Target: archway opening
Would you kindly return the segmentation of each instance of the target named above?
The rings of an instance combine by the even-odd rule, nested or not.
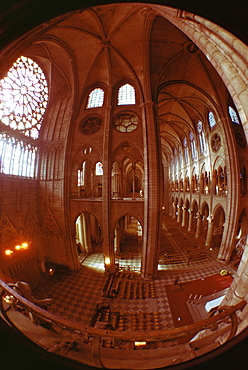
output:
[[[142,239],[142,227],[140,223],[133,215],[127,214],[122,217],[116,222],[114,234],[114,241],[115,261],[118,265],[119,269],[125,269],[135,271],[140,271],[141,265]]]
[[[211,243],[212,247],[217,248],[219,248],[220,247],[223,235],[224,228],[225,222],[225,213],[222,207],[220,205],[216,210],[214,214],[214,225],[212,241]]]
[[[92,257],[92,265],[94,265],[94,256],[97,261],[96,255],[102,255],[102,232],[100,224],[96,217],[92,213],[86,212],[81,213],[76,220],[75,227],[76,225],[76,241],[79,261],[82,263],[91,255]],[[99,260],[95,263],[99,264]]]

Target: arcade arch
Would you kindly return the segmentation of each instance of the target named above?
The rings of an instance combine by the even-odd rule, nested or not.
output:
[[[80,260],[81,261],[86,258],[89,254],[93,253],[96,247],[101,244],[102,238],[102,229],[98,219],[90,212],[84,211],[77,218],[75,224],[76,234],[75,232],[76,238],[76,242],[78,255]]]
[[[119,269],[126,268],[134,270],[140,271],[141,267],[142,241],[143,243],[143,230],[141,224],[137,218],[130,214],[125,214],[116,221],[114,229],[114,243],[115,263],[118,264]]]

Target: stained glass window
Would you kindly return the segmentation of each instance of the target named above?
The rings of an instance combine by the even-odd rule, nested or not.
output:
[[[216,124],[216,122],[215,117],[212,111],[209,111],[208,116],[208,120],[211,130]]]
[[[134,131],[137,127],[139,122],[137,116],[133,114],[127,113],[123,113],[125,114],[119,114],[116,119],[115,122],[115,127],[118,131],[123,132],[130,132]]]
[[[6,174],[26,177],[31,178],[36,178],[36,173],[35,169],[36,167],[37,147],[25,142],[10,136],[10,135],[4,133],[0,133],[0,172]]]
[[[91,117],[86,117],[82,120],[81,125],[81,129],[84,134],[89,135],[93,134],[99,130],[101,128],[102,124],[102,118],[101,118],[97,116],[89,116]]]
[[[190,143],[191,151],[192,159],[196,159],[197,157],[196,145],[194,136],[192,132],[190,132]]]
[[[187,139],[185,136],[184,141],[184,153],[185,163],[188,163],[189,159],[189,155],[188,146]]]
[[[98,175],[103,175],[103,166],[101,162],[97,162],[95,168],[95,174]]]
[[[182,151],[180,147],[179,152],[179,166],[181,167],[183,164],[183,160]]]
[[[95,88],[95,89],[91,91],[88,97],[88,100],[86,108],[92,108],[101,107],[103,106],[104,98],[104,90],[100,88]]]
[[[201,153],[205,153],[207,150],[207,146],[206,142],[205,135],[203,128],[203,125],[201,121],[198,121],[197,126],[198,133],[199,137],[200,149]]]
[[[236,124],[240,124],[240,121],[236,112],[230,105],[228,108],[229,115],[231,119],[232,122]]]
[[[38,138],[43,118],[48,102],[48,88],[45,76],[42,70],[35,61],[27,57],[21,56],[8,71],[7,76],[0,81],[0,118],[3,123],[13,129],[19,131],[25,135],[34,139]]]
[[[136,103],[135,98],[135,90],[133,86],[129,84],[125,84],[121,86],[118,91],[118,105],[131,105]]]
[[[86,166],[86,162],[85,160],[82,164],[81,170],[80,168],[78,171],[78,186],[85,186],[85,180]]]

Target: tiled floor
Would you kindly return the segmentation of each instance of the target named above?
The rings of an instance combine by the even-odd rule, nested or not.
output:
[[[108,302],[112,311],[127,312],[129,313],[142,311],[147,312],[158,312],[161,326],[164,329],[173,327],[172,316],[164,285],[173,284],[176,277],[180,277],[180,283],[198,279],[218,273],[225,267],[228,271],[228,267],[216,261],[214,254],[210,255],[208,259],[203,261],[196,261],[188,263],[186,261],[180,264],[172,265],[160,265],[157,278],[154,283],[156,294],[156,298],[134,299],[107,298],[103,296],[103,288],[107,277],[104,271],[104,261],[100,245],[98,248],[82,262],[80,270],[69,275],[64,275],[60,280],[52,277],[44,282],[35,292],[35,298],[52,298],[53,302],[49,311],[64,318],[87,325],[89,325],[95,308],[97,303]],[[128,266],[132,269],[140,267],[140,259],[128,259],[121,260],[121,264]]]
[[[95,308],[97,303],[108,302],[112,311],[127,312],[136,312],[140,311],[149,312],[159,312],[161,327],[164,329],[173,327],[173,321],[164,285],[173,284],[176,276],[180,276],[180,282],[193,280],[212,275],[219,272],[224,266],[218,263],[213,263],[210,267],[195,269],[191,271],[186,271],[179,274],[172,271],[161,271],[158,277],[154,282],[156,294],[156,298],[136,299],[110,299],[103,296],[103,289],[106,277],[103,270],[103,261],[101,266],[102,256],[98,253],[92,255],[84,262],[79,271],[63,276],[62,281],[54,280],[45,281],[43,285],[39,287],[35,293],[36,298],[52,298],[53,302],[49,311],[64,318],[89,325]],[[94,259],[96,264],[94,269]]]

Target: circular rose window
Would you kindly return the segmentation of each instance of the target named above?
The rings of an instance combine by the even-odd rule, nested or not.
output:
[[[41,125],[48,101],[48,85],[44,74],[42,70],[35,61],[27,57],[21,56],[8,71],[7,76],[0,81],[0,118],[3,123],[13,129],[17,130],[34,139],[38,138]]]
[[[220,135],[216,133],[216,134],[213,135],[211,141],[211,146],[213,151],[215,152],[219,151],[219,150],[221,146],[221,140]]]
[[[126,132],[130,132],[134,131],[137,127],[139,122],[138,119],[138,118],[135,114],[131,113],[121,113],[123,114],[119,114],[115,120],[115,128],[119,131],[124,133]]]
[[[102,124],[102,119],[99,117],[93,116],[88,117],[84,118],[81,124],[81,129],[83,133],[88,135],[93,134],[99,130]]]

